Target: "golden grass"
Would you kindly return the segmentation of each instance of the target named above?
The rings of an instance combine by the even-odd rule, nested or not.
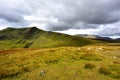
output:
[[[0,51],[0,79],[3,80],[119,80],[120,78],[120,62],[119,64],[120,58],[120,54],[119,50],[120,50],[119,46],[87,46],[83,47],[61,47],[55,48],[37,49],[22,49],[6,50]],[[42,71],[46,72],[41,76],[41,71]],[[106,73],[105,71],[106,69]]]

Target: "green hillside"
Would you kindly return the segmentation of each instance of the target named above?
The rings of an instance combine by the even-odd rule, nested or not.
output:
[[[35,27],[30,27],[32,28],[18,28],[20,29],[12,28],[8,28],[0,31],[0,49],[4,50],[5,49],[21,48],[38,48],[53,47],[68,46],[80,46],[96,43],[96,41],[80,37],[75,36],[71,36],[66,34],[57,33],[49,31],[44,31],[39,29]]]
[[[64,34],[49,32],[47,32],[39,36],[39,38],[35,41],[31,47],[33,48],[36,47],[34,48],[45,47],[52,47],[67,46],[81,46],[90,44],[95,43],[95,41],[88,39],[84,39],[86,38],[72,36]]]

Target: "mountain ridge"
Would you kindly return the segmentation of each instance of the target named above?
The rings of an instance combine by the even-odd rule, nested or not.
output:
[[[20,29],[16,28],[18,29],[14,28],[8,28],[0,31],[0,49],[9,49],[13,48],[11,49],[18,48],[39,48],[54,47],[69,46],[82,46],[96,43],[98,42],[90,39],[87,39],[82,37],[74,36],[69,35],[55,32],[47,31],[42,30],[35,27],[31,27],[29,28],[18,28]]]

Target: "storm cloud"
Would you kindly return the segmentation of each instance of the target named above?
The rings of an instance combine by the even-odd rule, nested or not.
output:
[[[58,31],[65,31],[70,30],[72,29],[81,31],[82,30],[89,32],[90,32],[93,34],[97,34],[109,36],[110,35],[120,35],[120,28],[117,26],[120,26],[120,0],[0,0],[0,22],[4,22],[2,23],[0,23],[0,26],[4,26],[5,24],[13,27],[17,27],[32,26],[36,26],[40,28],[45,30]],[[112,29],[111,27],[112,25]]]

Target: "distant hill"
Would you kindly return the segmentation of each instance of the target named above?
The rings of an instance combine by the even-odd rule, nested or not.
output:
[[[65,34],[59,33],[48,31],[44,31],[35,27],[32,27],[28,28],[18,28],[20,29],[12,28],[7,28],[3,30],[0,31],[0,49],[6,49],[21,48],[40,48],[53,47],[68,46],[81,46],[97,43],[97,41],[89,39],[88,39],[81,37],[76,36],[72,36]]]
[[[99,37],[98,35],[94,35],[84,34],[77,34],[74,36],[80,36],[81,37],[88,38],[95,39]]]
[[[118,39],[114,39],[114,41],[119,42],[120,42],[120,38],[116,38]]]
[[[109,42],[112,43],[119,43],[120,42],[120,38],[114,39],[113,39],[109,37],[104,37],[96,35],[83,34],[78,34],[74,36],[79,36],[85,38],[96,40]]]

